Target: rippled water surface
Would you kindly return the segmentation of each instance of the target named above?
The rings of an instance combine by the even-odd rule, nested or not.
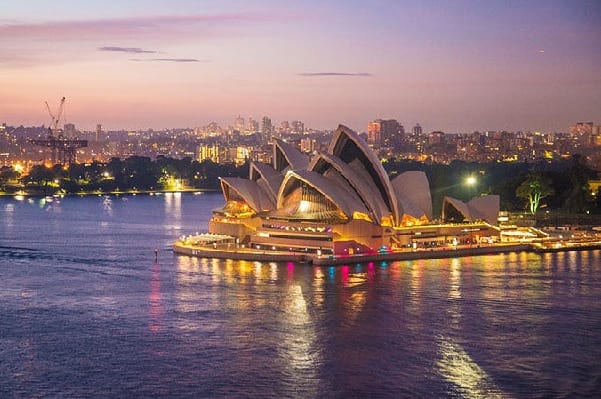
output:
[[[64,198],[58,201],[0,199],[0,397],[345,397],[553,397],[598,396],[601,391],[601,251],[548,254],[513,254],[466,258],[358,264],[335,267],[315,267],[304,265],[210,260],[175,256],[169,246],[179,235],[205,231],[211,210],[222,205],[221,194],[185,195],[174,194],[158,196]],[[154,258],[154,248],[159,250],[158,263]]]

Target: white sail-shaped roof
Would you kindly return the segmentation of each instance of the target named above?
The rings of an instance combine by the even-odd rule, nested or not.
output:
[[[326,153],[318,153],[312,160],[292,145],[276,138],[273,143],[273,167],[256,161],[250,164],[249,179],[225,178],[222,182],[222,189],[229,204],[235,208],[235,201],[242,201],[256,212],[269,211],[271,216],[282,217],[289,215],[294,219],[330,220],[334,218],[367,220],[382,226],[397,226],[426,222],[432,218],[432,204],[428,181],[424,172],[406,172],[391,181],[375,153],[357,133],[341,124],[335,132]],[[480,204],[475,204],[476,210],[457,204],[465,214],[481,215]]]
[[[488,196],[478,197],[472,199],[466,203],[451,197],[444,197],[442,209],[442,218],[446,220],[448,215],[447,207],[451,206],[463,216],[466,221],[475,221],[482,220],[494,225],[496,225],[498,221],[498,216],[500,208],[500,197],[497,195],[486,195]]]
[[[309,162],[309,158],[292,145],[283,141],[278,139],[274,139],[274,154],[273,161],[275,171],[283,172],[290,170],[306,169]]]
[[[367,214],[368,210],[358,196],[352,190],[349,186],[342,185],[315,172],[304,170],[290,171],[286,174],[278,195],[277,208],[279,209],[283,207],[286,196],[293,190],[295,181],[301,181],[319,192],[334,204],[350,219],[353,217],[354,212],[359,212]]]
[[[401,213],[406,214],[418,219],[424,216],[430,221],[432,218],[432,202],[429,184],[426,174],[421,171],[407,171],[396,176],[391,182],[396,194],[397,198],[401,205]]]
[[[258,162],[250,162],[249,176],[250,180],[255,181],[262,189],[268,193],[274,203],[276,203],[278,190],[283,180],[283,175],[279,173],[269,165]]]
[[[393,217],[395,223],[399,223],[400,219],[399,205],[393,188],[387,174],[379,160],[375,154],[363,139],[355,132],[343,125],[339,125],[328,148],[329,153],[336,156],[356,170],[362,169],[368,174],[371,181],[373,181],[377,189],[374,195],[379,195],[382,199]]]
[[[275,210],[275,203],[265,191],[254,181],[248,179],[232,177],[227,178],[223,178],[220,180],[223,193],[226,201],[229,201],[237,197],[243,200],[256,212]]]
[[[498,217],[500,209],[500,199],[499,195],[486,195],[486,196],[474,198],[468,202],[468,206],[471,210],[475,217],[474,219],[478,219],[487,221],[488,223],[496,225],[498,222]]]
[[[380,196],[373,194],[378,191],[375,183],[371,180],[369,176],[363,169],[353,168],[337,157],[333,155],[324,153],[318,153],[311,161],[308,167],[309,170],[326,175],[328,174],[328,168],[332,168],[338,172],[354,190],[367,208],[372,216],[374,222],[378,222],[384,217],[389,215],[390,211],[386,204]]]

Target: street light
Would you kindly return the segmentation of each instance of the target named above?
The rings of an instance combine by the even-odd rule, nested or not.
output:
[[[470,176],[465,179],[465,184],[471,187],[473,187],[477,182],[477,180],[475,176]]]
[[[477,179],[474,175],[470,175],[465,179],[465,183],[468,188],[468,191],[469,197],[474,197],[475,187],[477,183]]]

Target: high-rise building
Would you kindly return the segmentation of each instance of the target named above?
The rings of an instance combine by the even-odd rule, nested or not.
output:
[[[244,131],[245,127],[245,119],[239,115],[238,116],[234,121],[234,128],[239,131],[242,132]]]
[[[236,148],[236,154],[234,158],[234,162],[238,165],[242,165],[243,164],[249,159],[250,155],[250,150],[248,147],[244,146],[239,146],[237,147]]]
[[[266,116],[265,115],[262,119],[261,133],[262,132],[263,134],[265,139],[269,141],[270,141],[273,135],[273,127],[272,122],[270,118]]]
[[[219,163],[220,159],[220,147],[215,144],[211,145],[200,145],[198,148],[198,153],[197,158],[198,162],[202,162],[206,160],[209,160],[215,163]]]
[[[290,127],[290,126],[289,122],[284,120],[280,124],[280,128],[282,133],[289,133]]]
[[[444,144],[445,142],[445,133],[440,131],[434,131],[429,134],[428,139],[428,144],[432,145],[437,144]]]
[[[73,138],[74,137],[76,133],[75,126],[73,123],[66,123],[68,124],[64,124],[64,133],[65,137],[69,138]]]
[[[249,133],[255,133],[259,131],[259,122],[255,120],[251,117],[250,116],[248,120],[247,131]]]
[[[304,134],[304,123],[301,121],[295,120],[297,121],[293,121],[291,125],[291,132],[297,134]]]
[[[601,146],[601,125],[594,125],[592,129],[591,144],[595,146]]]
[[[229,129],[226,135],[226,143],[229,144],[238,143],[240,140],[240,131],[236,129]]]
[[[315,151],[317,148],[317,141],[314,139],[309,137],[305,137],[301,139],[300,144],[301,152],[307,153],[311,153]]]
[[[592,134],[594,126],[593,122],[579,122],[574,125],[570,126],[569,131],[569,132],[572,137],[587,134]]]
[[[399,146],[404,133],[404,129],[398,121],[394,119],[388,120],[383,120],[381,124],[381,141],[383,146],[395,148]]]
[[[593,135],[596,130],[593,122],[579,122],[574,125],[570,126],[569,131],[571,137],[574,142],[584,146],[589,146],[594,140]]]
[[[97,124],[96,126],[96,130],[95,141],[99,141],[101,137],[102,131],[102,126],[101,124]]]
[[[378,119],[368,123],[367,129],[368,139],[368,144],[376,148],[380,148],[382,140],[381,141],[382,119]]]
[[[396,148],[400,145],[402,137],[404,134],[404,127],[395,119],[384,120],[380,119],[376,119],[368,124],[368,143],[376,148],[383,146],[386,147]]]
[[[422,129],[422,128],[419,123],[416,123],[416,124],[413,128],[412,132],[414,136],[421,136],[423,132]]]

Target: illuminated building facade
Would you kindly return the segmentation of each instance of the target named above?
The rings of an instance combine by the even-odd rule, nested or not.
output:
[[[404,134],[404,127],[395,119],[386,120],[380,119],[376,119],[376,120],[369,122],[367,128],[368,143],[375,148],[385,147],[396,148],[399,146]]]
[[[412,131],[413,135],[414,136],[418,137],[422,135],[423,131],[423,130],[419,123],[418,123],[413,127]]]
[[[226,203],[223,208],[215,211],[208,228],[211,233],[228,235],[236,238],[241,245],[283,251],[308,251],[326,254],[349,254],[370,252],[382,247],[404,246],[410,242],[412,233],[407,230],[431,226],[432,204],[428,180],[424,172],[408,171],[390,179],[374,153],[357,133],[342,125],[336,131],[326,151],[316,153],[311,158],[289,143],[276,139],[273,145],[273,165],[251,162],[249,178],[221,178],[221,184]]]

